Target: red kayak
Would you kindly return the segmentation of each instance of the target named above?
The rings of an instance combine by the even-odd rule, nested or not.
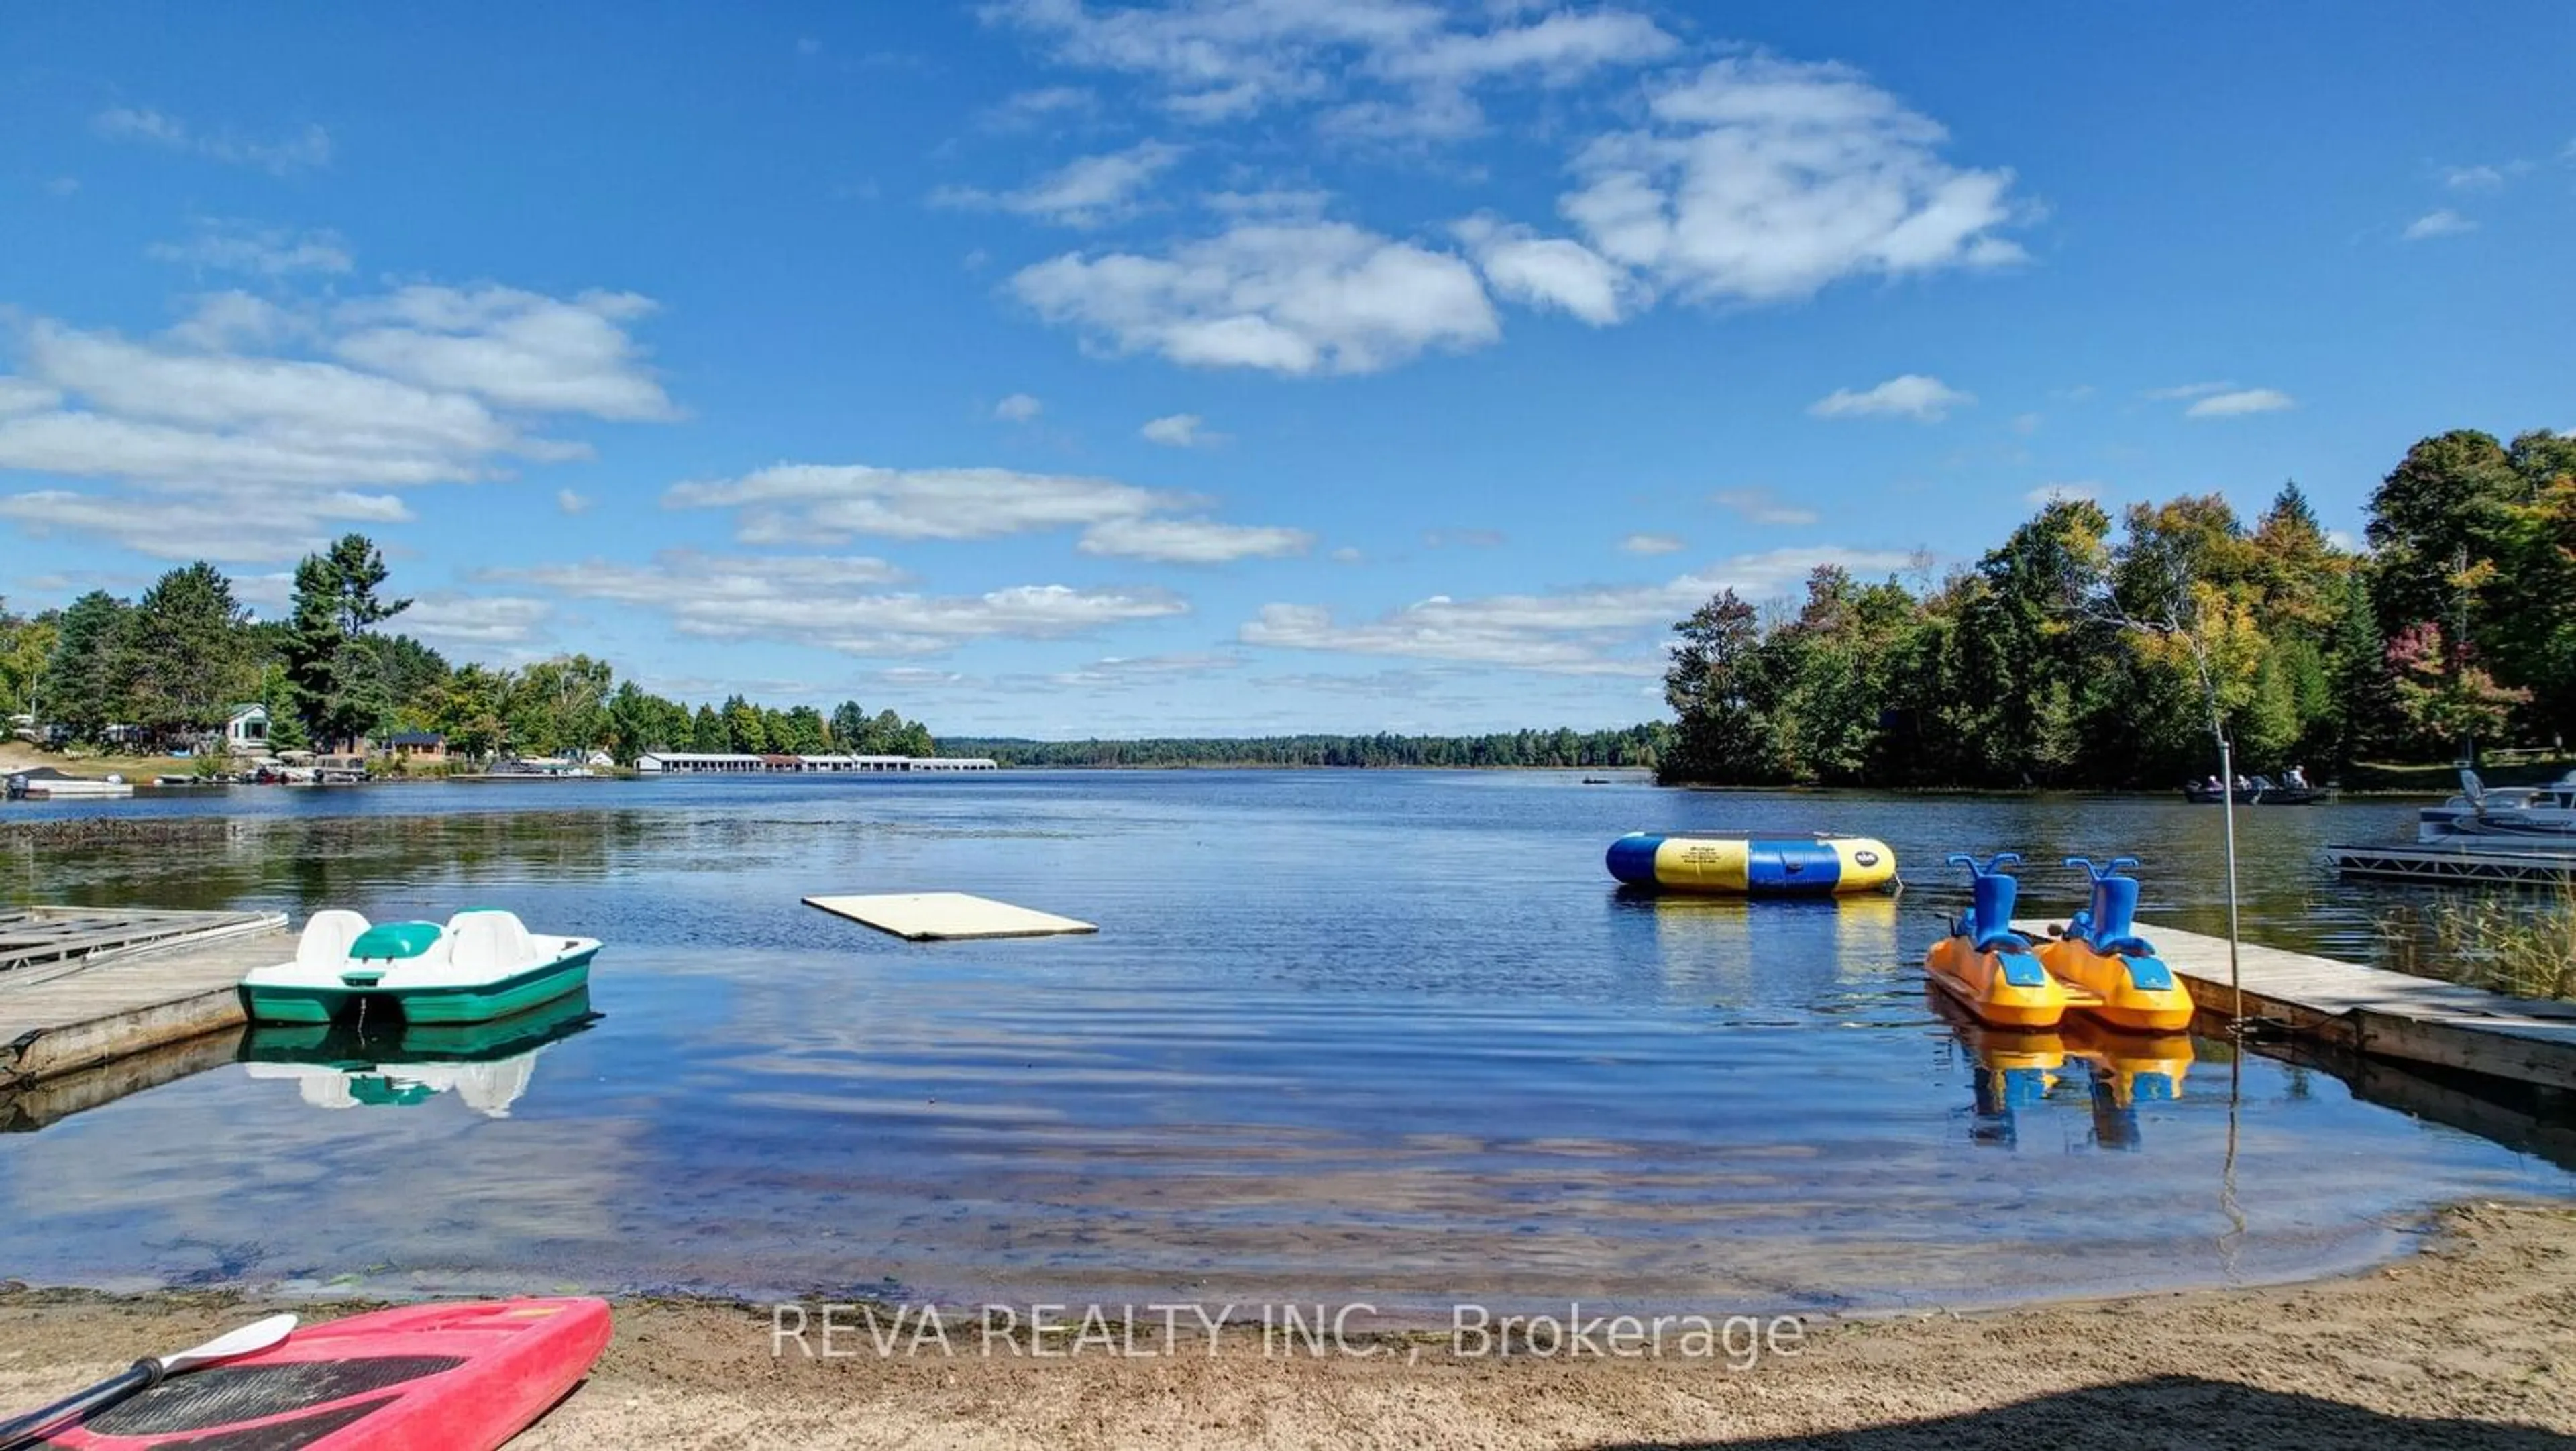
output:
[[[39,1447],[246,1451],[494,1451],[541,1416],[571,1391],[605,1348],[612,1327],[608,1304],[593,1298],[558,1298],[427,1305],[377,1311],[302,1329],[268,1350],[168,1379],[36,1443]]]

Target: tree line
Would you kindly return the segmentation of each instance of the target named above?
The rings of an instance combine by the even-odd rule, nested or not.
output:
[[[281,620],[255,620],[220,569],[201,561],[170,570],[134,600],[93,589],[60,609],[19,616],[0,602],[0,699],[39,739],[163,748],[196,744],[221,729],[235,706],[258,702],[268,710],[272,747],[337,752],[406,731],[439,732],[452,752],[473,759],[577,755],[605,749],[623,764],[649,750],[929,756],[938,749],[926,726],[885,709],[871,717],[853,700],[826,714],[809,705],[780,710],[737,696],[692,707],[619,679],[608,661],[574,653],[512,669],[448,662],[431,646],[385,628],[412,604],[383,593],[390,574],[375,544],[352,533],[298,563],[289,611]]]
[[[1534,730],[1466,736],[1354,735],[1315,734],[1248,738],[1186,737],[1046,742],[1012,738],[950,738],[947,748],[961,754],[987,756],[1007,766],[1084,767],[1174,767],[1197,766],[1388,768],[1653,768],[1673,739],[1673,727],[1657,721],[1612,731]]]
[[[1677,723],[1663,778],[1708,783],[1916,786],[2169,786],[2213,771],[2212,718],[2230,734],[2241,770],[2332,775],[2359,759],[2438,761],[2503,739],[2555,744],[2576,721],[2576,438],[2541,430],[2505,442],[2460,430],[2417,442],[2371,495],[2364,548],[2339,548],[2293,482],[2250,527],[2215,493],[2127,507],[2118,522],[2089,499],[2051,500],[1978,561],[1935,583],[1864,582],[1833,566],[1814,571],[1800,601],[1763,608],[1724,591],[1678,624],[1664,685]]]

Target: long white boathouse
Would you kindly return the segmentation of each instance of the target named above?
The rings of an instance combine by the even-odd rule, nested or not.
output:
[[[921,757],[834,754],[826,755],[681,752],[647,752],[636,757],[635,768],[640,774],[900,774],[987,772],[999,769],[997,761],[989,758]]]

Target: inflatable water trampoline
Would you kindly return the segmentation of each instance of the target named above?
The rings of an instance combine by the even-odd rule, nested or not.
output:
[[[1638,832],[1617,839],[1607,851],[1609,873],[1626,885],[1674,891],[1754,896],[1818,896],[1887,890],[1896,884],[1897,865],[1894,851],[1877,839],[1819,833],[1804,835],[1672,835]]]

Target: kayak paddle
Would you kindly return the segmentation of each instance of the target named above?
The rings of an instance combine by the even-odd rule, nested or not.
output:
[[[243,1326],[196,1347],[170,1355],[139,1360],[129,1369],[63,1400],[0,1425],[0,1451],[12,1451],[32,1444],[75,1418],[97,1412],[148,1389],[170,1376],[265,1350],[285,1340],[298,1323],[295,1314],[280,1314]]]

